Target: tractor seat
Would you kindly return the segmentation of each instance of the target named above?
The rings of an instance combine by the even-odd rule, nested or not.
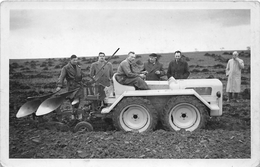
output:
[[[128,91],[133,91],[135,90],[134,86],[124,85],[120,84],[116,79],[115,77],[117,73],[116,72],[113,76],[114,91],[116,96],[121,95],[123,92]]]

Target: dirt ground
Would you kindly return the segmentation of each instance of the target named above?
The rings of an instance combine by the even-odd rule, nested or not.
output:
[[[12,77],[15,75],[22,75],[15,71],[10,76],[10,92],[9,111],[10,115],[9,120],[9,158],[60,158],[65,159],[76,158],[136,158],[144,159],[149,158],[172,159],[240,159],[251,157],[251,137],[250,86],[250,71],[243,70],[242,87],[242,92],[240,95],[240,103],[234,102],[226,103],[226,93],[223,98],[223,115],[219,117],[213,117],[209,119],[205,129],[192,132],[172,132],[166,131],[159,127],[154,131],[145,133],[123,132],[105,128],[101,130],[97,129],[92,132],[81,132],[73,133],[71,130],[65,131],[50,124],[47,118],[43,117],[44,120],[37,118],[33,121],[32,116],[16,119],[16,114],[20,106],[25,103],[28,96],[33,96],[45,93],[56,84],[45,85],[44,92],[40,92],[44,86],[40,86],[41,89],[34,89],[23,79],[18,79],[20,76]],[[217,69],[212,64],[210,71],[206,71],[202,74],[206,76],[213,74],[218,74],[217,76],[222,82],[225,88],[226,80],[223,73],[219,72],[224,70],[224,66]],[[196,69],[200,72],[204,67],[195,67],[190,70]],[[41,75],[42,78],[48,79],[48,75]],[[40,85],[42,80],[33,84]],[[196,76],[196,71],[193,71],[193,75]],[[248,62],[246,67],[250,70]]]

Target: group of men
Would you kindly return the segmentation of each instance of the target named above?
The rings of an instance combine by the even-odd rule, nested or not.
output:
[[[148,61],[143,64],[143,68],[138,72],[133,69],[136,62],[136,53],[132,51],[128,53],[127,58],[120,63],[117,70],[117,74],[115,77],[118,82],[124,85],[129,85],[133,86],[138,90],[148,90],[150,89],[145,80],[160,80],[162,76],[167,75],[168,79],[172,77],[176,79],[187,79],[190,74],[188,64],[182,57],[182,53],[180,51],[176,51],[174,54],[175,59],[170,62],[166,74],[163,68],[163,64],[159,62],[160,55],[153,53],[149,55]],[[233,97],[233,92],[235,100],[237,100],[240,91],[241,77],[241,71],[244,67],[244,63],[243,60],[238,58],[238,52],[234,51],[233,54],[233,58],[229,60],[226,69],[226,75],[228,76],[228,80],[226,90],[229,96],[228,101],[230,101]],[[76,55],[72,55],[68,64],[63,67],[57,84],[57,91],[60,90],[62,86],[65,78],[67,81],[69,90],[75,89],[75,87],[79,86],[79,83],[82,79],[82,74],[80,66],[78,64],[78,59]],[[90,71],[90,75],[95,78],[96,82],[101,84],[105,86],[109,86],[112,82],[113,72],[113,68],[111,63],[105,60],[105,53],[100,52],[98,57],[98,61],[91,64]]]

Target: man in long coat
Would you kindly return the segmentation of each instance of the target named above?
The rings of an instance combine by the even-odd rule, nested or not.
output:
[[[149,55],[149,58],[147,62],[145,63],[144,64],[144,70],[146,74],[146,80],[160,80],[161,78],[161,76],[165,75],[165,73],[163,69],[163,64],[158,61],[159,57],[160,56],[154,53],[153,53]]]
[[[227,93],[228,91],[228,101],[227,99],[228,103],[232,98],[233,92],[234,94],[234,99],[237,103],[238,101],[238,94],[241,90],[240,91],[241,83],[241,71],[244,67],[244,63],[242,59],[238,58],[238,52],[234,50],[232,59],[229,60],[226,67],[226,74],[228,77],[227,85],[226,90]]]
[[[182,56],[180,51],[177,51],[173,54],[175,55],[175,59],[169,63],[168,72],[167,70],[167,74],[168,80],[170,77],[174,77],[176,79],[187,79],[190,74],[188,64],[186,61],[181,58]]]
[[[106,96],[104,89],[106,87],[112,86],[113,69],[112,65],[111,63],[106,61],[105,58],[105,53],[101,52],[100,52],[98,57],[98,61],[91,64],[90,71],[90,76],[91,76],[95,79],[97,84],[101,84],[101,86],[99,86],[99,90],[98,91],[100,95],[100,100],[103,100]]]
[[[121,84],[126,85],[130,85],[135,87],[136,89],[141,90],[148,90],[150,89],[147,84],[143,79],[145,78],[145,75],[141,73],[142,74],[134,72],[133,69],[132,65],[135,60],[136,56],[134,52],[129,52],[128,55],[128,57],[120,63],[120,64],[117,71],[116,80]]]
[[[100,52],[98,57],[98,61],[91,64],[90,71],[90,75],[95,78],[96,82],[101,84],[105,86],[110,86],[113,74],[113,68],[111,63],[106,61],[105,58],[105,53],[101,52]]]

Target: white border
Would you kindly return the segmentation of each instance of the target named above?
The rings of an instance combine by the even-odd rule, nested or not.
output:
[[[85,165],[94,166],[131,166],[135,165],[142,166],[199,166],[210,166],[214,165],[221,166],[236,166],[240,167],[251,166],[259,166],[260,148],[259,142],[260,140],[259,131],[260,123],[259,118],[260,110],[259,95],[260,89],[259,78],[260,64],[259,58],[260,52],[259,48],[260,44],[260,21],[260,7],[259,2],[253,1],[233,1],[225,2],[217,1],[207,2],[203,1],[191,2],[184,1],[180,2],[164,1],[82,1],[78,2],[74,1],[66,2],[63,1],[55,2],[46,1],[48,2],[2,2],[1,5],[1,84],[1,131],[1,148],[0,146],[1,154],[0,161],[2,166],[24,166],[28,167],[41,166],[87,166]],[[71,159],[65,160],[52,159],[47,161],[44,159],[31,160],[17,159],[9,159],[9,95],[9,57],[7,56],[9,52],[8,42],[7,41],[9,33],[9,11],[12,9],[55,9],[133,9],[251,9],[251,76],[251,93],[251,123],[252,127],[251,132],[251,159],[228,159],[214,160],[216,159],[205,160],[197,159],[169,160],[149,159],[145,160],[129,159],[125,160],[109,159],[96,160],[98,159],[75,160]]]

